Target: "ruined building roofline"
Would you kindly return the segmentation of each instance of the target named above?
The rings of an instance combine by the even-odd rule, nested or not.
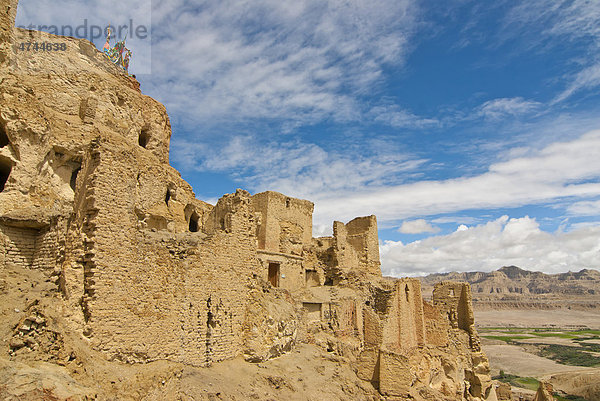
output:
[[[291,201],[301,204],[306,207],[311,207],[311,213],[314,209],[314,203],[308,200],[299,198],[292,197],[276,191],[272,191],[268,190],[252,195],[253,199],[255,197],[259,198],[262,197],[273,197],[285,200],[289,199]]]

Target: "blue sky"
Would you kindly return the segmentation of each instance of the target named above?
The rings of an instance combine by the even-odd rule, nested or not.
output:
[[[330,233],[333,220],[347,221],[358,215],[378,215],[383,273],[400,276],[452,270],[489,270],[512,264],[530,269],[554,272],[600,267],[600,2],[580,0],[482,1],[351,0],[339,1],[294,0],[152,1],[123,4],[109,1],[79,2],[60,15],[48,10],[50,2],[21,0],[18,22],[49,23],[60,19],[74,24],[88,12],[100,21],[118,4],[123,18],[133,14],[137,21],[148,21],[151,8],[151,51],[134,41],[131,70],[140,80],[143,92],[166,104],[172,123],[171,162],[193,186],[198,198],[211,201],[239,187],[255,192],[274,190],[315,201],[314,230],[316,236]]]

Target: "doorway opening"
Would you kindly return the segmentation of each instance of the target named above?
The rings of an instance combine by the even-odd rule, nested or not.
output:
[[[198,225],[199,217],[196,213],[197,212],[193,212],[189,220],[189,231],[192,232],[198,232],[199,228],[199,223]]]
[[[270,282],[273,287],[279,287],[280,268],[280,264],[278,263],[269,263],[268,270],[268,281]]]

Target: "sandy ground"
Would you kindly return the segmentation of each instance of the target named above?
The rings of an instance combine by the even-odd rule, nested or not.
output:
[[[555,389],[569,394],[581,396],[590,401],[600,401],[600,369],[564,365],[542,357],[526,352],[523,347],[507,344],[498,340],[482,339],[482,347],[489,359],[492,375],[498,375],[500,370],[514,375],[532,377],[550,381]],[[484,327],[523,327],[527,328],[546,327],[554,327],[568,329],[583,327],[594,329],[600,328],[600,312],[595,311],[565,310],[489,310],[479,311],[475,310],[475,320],[481,335],[505,335],[494,331],[485,331]],[[568,345],[574,346],[578,344],[570,339],[554,337],[536,337],[529,339],[518,339],[524,343],[538,343]],[[531,396],[529,392],[523,391],[522,395]],[[600,340],[588,340],[589,342],[600,343]]]
[[[596,401],[600,400],[600,369],[590,369],[583,371],[562,373],[544,377],[543,379],[551,382],[555,390],[559,390],[569,394],[577,395],[591,401]]]
[[[296,350],[279,358],[257,364],[250,364],[240,359],[230,360],[215,364],[209,369],[201,369],[184,367],[180,375],[155,388],[147,398],[151,400],[160,400],[171,397],[185,396],[202,400],[211,395],[214,399],[243,400],[351,400],[379,400],[380,398],[375,389],[369,384],[358,379],[345,359],[325,352],[313,346],[301,344]]]
[[[585,327],[591,329],[600,329],[600,311],[562,310],[532,310],[527,309],[523,310],[475,310],[475,320],[477,327],[529,327],[536,328],[549,327],[572,328]]]
[[[497,375],[500,370],[515,375],[529,377],[540,377],[563,372],[567,372],[589,370],[588,368],[564,365],[555,362],[545,358],[528,353],[522,348],[518,346],[503,344],[493,344],[487,345],[483,342],[482,347],[489,359],[492,371],[492,375]]]

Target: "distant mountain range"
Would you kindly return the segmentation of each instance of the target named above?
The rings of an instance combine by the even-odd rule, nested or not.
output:
[[[432,274],[421,278],[424,296],[431,294],[434,285],[441,281],[458,281],[471,283],[473,301],[545,301],[555,299],[563,299],[587,301],[600,301],[600,271],[589,269],[584,269],[578,272],[571,272],[555,274],[548,274],[541,272],[535,272],[522,269],[516,266],[505,266],[495,271],[489,272],[456,272]]]

